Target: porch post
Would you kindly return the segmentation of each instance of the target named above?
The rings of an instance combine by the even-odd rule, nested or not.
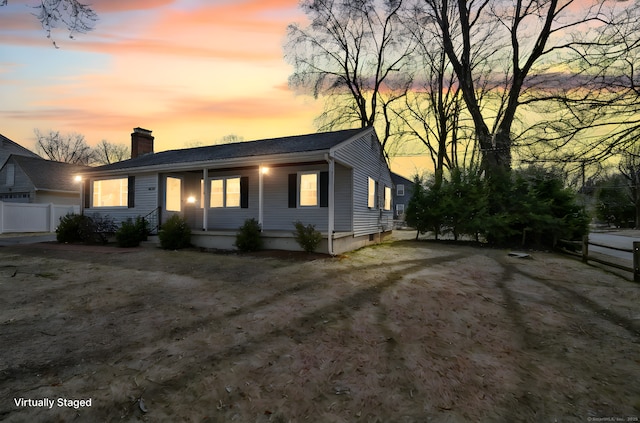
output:
[[[202,203],[203,211],[203,230],[206,231],[208,230],[208,207],[210,200],[209,201],[210,193],[210,186],[208,183],[208,170],[206,167],[203,171],[203,205]]]
[[[334,254],[333,245],[333,235],[335,223],[334,222],[335,192],[335,162],[333,157],[329,156],[329,169],[328,212],[328,232],[327,236],[328,248],[328,253],[332,255]]]
[[[258,222],[262,232],[263,224],[263,200],[264,202],[263,193],[263,168],[261,164],[258,168],[259,180],[259,199]]]

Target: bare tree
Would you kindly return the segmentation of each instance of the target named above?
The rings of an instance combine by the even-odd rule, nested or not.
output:
[[[34,15],[40,22],[48,37],[51,38],[51,31],[61,26],[65,27],[69,32],[69,37],[72,39],[75,33],[86,33],[92,30],[98,18],[96,14],[89,5],[82,3],[77,0],[40,0],[33,7],[35,11]],[[8,0],[0,0],[0,6],[4,6],[8,4]],[[55,41],[52,43],[57,47]]]
[[[93,163],[100,165],[105,165],[110,164],[128,159],[132,156],[129,147],[123,144],[119,144],[111,143],[106,140],[102,140],[99,144],[94,147],[92,153],[92,157]]]
[[[50,130],[48,134],[44,134],[36,129],[35,134],[37,139],[36,148],[36,152],[41,156],[50,160],[75,164],[88,165],[93,161],[93,153],[91,149],[87,144],[83,135],[74,133],[66,134],[62,134],[58,131]]]
[[[403,20],[405,27],[415,41],[414,62],[415,68],[412,72],[412,82],[410,90],[404,98],[404,104],[395,110],[403,123],[402,133],[409,139],[417,139],[425,146],[433,164],[435,173],[434,186],[439,187],[442,182],[444,170],[457,167],[461,164],[470,164],[466,156],[467,148],[460,158],[458,150],[462,139],[470,140],[468,128],[462,123],[463,102],[457,78],[445,53],[434,20],[420,8],[412,8],[407,10]]]
[[[572,71],[572,82],[565,79],[565,86],[548,92],[549,99],[546,103],[548,113],[532,130],[529,138],[542,141],[543,149],[534,149],[533,154],[545,158],[572,163],[585,163],[590,166],[596,166],[608,158],[618,154],[624,155],[632,151],[640,138],[640,42],[640,4],[623,5],[620,11],[610,10],[607,19],[608,24],[595,27],[581,37],[582,43],[574,43],[573,54],[566,59]]]
[[[521,105],[535,100],[526,89],[528,79],[549,69],[549,63],[562,64],[562,53],[573,49],[584,41],[568,38],[568,32],[586,29],[591,22],[603,22],[602,2],[588,8],[577,4],[577,0],[516,0],[511,2],[503,0],[421,0],[437,23],[444,50],[458,79],[467,110],[473,121],[476,135],[483,158],[483,166],[489,176],[511,169],[514,124],[518,122],[517,111]],[[490,96],[485,104],[494,106],[483,108],[479,92]],[[488,79],[480,76],[488,68],[493,69]],[[488,56],[478,56],[479,49],[493,52]],[[479,84],[484,84],[489,90],[479,90]]]
[[[294,72],[289,79],[290,87],[312,93],[317,98],[321,96],[325,99],[325,110],[318,120],[320,129],[335,129],[356,124],[361,127],[373,126],[379,119],[386,119],[382,142],[384,150],[391,134],[389,106],[406,92],[401,88],[406,86],[401,78],[393,78],[403,70],[414,47],[410,40],[401,33],[402,26],[398,17],[403,4],[403,0],[302,0],[301,7],[311,21],[308,28],[293,24],[288,27],[288,41],[285,47],[285,57],[294,67]],[[398,95],[392,94],[400,88]]]

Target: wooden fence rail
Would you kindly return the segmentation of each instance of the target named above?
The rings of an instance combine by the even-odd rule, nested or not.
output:
[[[625,271],[633,273],[635,282],[640,282],[640,242],[633,242],[631,249],[619,248],[591,242],[589,242],[589,237],[585,234],[582,241],[582,252],[581,256],[584,263],[588,263],[588,261],[593,261],[601,264],[619,269]],[[628,252],[633,254],[633,267],[626,266],[611,262],[591,256],[589,256],[589,245],[592,245],[600,247],[619,251]]]

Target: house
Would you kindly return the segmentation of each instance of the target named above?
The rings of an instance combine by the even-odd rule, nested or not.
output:
[[[393,200],[394,208],[393,217],[396,222],[401,225],[405,219],[405,212],[413,193],[413,182],[406,178],[396,173],[391,173],[391,177],[394,185],[393,194]]]
[[[293,238],[294,222],[314,225],[324,236],[319,251],[336,254],[380,241],[392,228],[393,212],[391,208],[392,180],[374,128],[356,129],[159,152],[153,153],[154,138],[150,130],[135,128],[132,134],[132,159],[83,171],[84,209],[87,214],[108,215],[118,221],[140,216],[161,222],[178,213],[187,220],[192,230],[192,244],[208,248],[232,249],[238,228],[248,219],[254,218],[260,223],[266,248],[296,250],[301,249]]]
[[[3,166],[10,155],[17,155],[35,158],[39,158],[39,156],[26,148],[18,144],[6,137],[0,134],[0,167]]]
[[[90,168],[89,167],[47,160],[36,155],[31,156],[16,154],[10,154],[0,169],[0,201],[4,202],[27,203],[52,203],[58,205],[79,205],[81,184],[73,180],[74,176]]]

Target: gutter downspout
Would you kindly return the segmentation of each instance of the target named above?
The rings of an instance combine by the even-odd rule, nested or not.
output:
[[[328,202],[328,235],[327,239],[328,245],[328,252],[331,256],[335,256],[333,245],[333,241],[335,222],[334,223],[335,201],[335,162],[331,152],[325,155],[325,160],[329,163]]]

